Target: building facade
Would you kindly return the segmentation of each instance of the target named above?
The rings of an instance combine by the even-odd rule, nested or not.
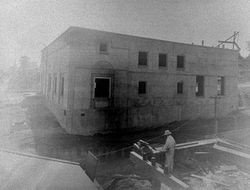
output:
[[[240,56],[239,57],[239,76],[238,74],[239,78],[238,76],[239,83],[243,83],[250,82],[250,56],[249,56],[245,58],[244,58]]]
[[[139,129],[163,126],[171,122],[190,119],[214,117],[214,96],[221,96],[217,103],[218,117],[224,116],[238,108],[237,75],[238,71],[238,51],[227,49],[217,48],[172,42],[126,35],[75,27],[70,27],[42,51],[42,90],[48,107],[55,115],[62,126],[70,133],[88,135],[100,132],[105,132],[124,129]]]

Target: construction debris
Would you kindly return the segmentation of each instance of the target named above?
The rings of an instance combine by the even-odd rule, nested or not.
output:
[[[218,169],[215,173],[209,172],[209,173],[202,176],[194,174],[191,174],[190,177],[185,177],[185,180],[188,180],[188,184],[190,185],[191,189],[202,189],[206,190],[215,189],[222,190],[226,189],[233,190],[246,190],[250,189],[250,182],[249,177],[250,179],[250,174],[237,170],[239,169],[236,170],[234,166],[229,166],[231,167],[227,168],[224,166],[221,168],[232,169],[234,170],[225,170],[225,171]],[[199,181],[195,180],[199,178]]]
[[[246,190],[250,189],[250,174],[246,173],[247,169],[245,168],[244,172],[239,169],[243,168],[233,159],[227,159],[227,154],[233,154],[233,155],[245,158],[249,158],[249,154],[242,152],[237,149],[230,148],[226,146],[222,143],[215,144],[219,139],[211,139],[213,140],[200,141],[185,143],[176,145],[175,168],[173,175],[167,176],[164,173],[161,167],[162,163],[160,164],[156,163],[152,165],[152,162],[148,160],[143,160],[143,156],[137,155],[137,153],[131,152],[131,161],[137,164],[141,163],[145,168],[150,169],[153,176],[163,184],[164,188],[162,189],[166,189],[165,185],[168,187],[172,188],[177,185],[180,189],[208,190]]]
[[[206,180],[211,182],[226,186],[228,186],[230,185],[216,180],[211,179],[207,177],[200,176],[193,174],[190,176],[195,177],[202,180],[206,181]]]
[[[219,145],[209,145],[201,147],[195,147],[183,150],[179,152],[177,150],[176,159],[176,175],[187,184],[189,185],[190,189],[199,190],[246,190],[250,189],[250,175],[247,170],[241,171],[241,167],[237,165],[234,161],[235,160],[225,159],[225,156],[221,156],[218,152],[217,148]],[[240,156],[244,153],[237,151],[237,155]],[[230,148],[230,153],[232,152]],[[224,152],[222,150],[222,155]]]
[[[115,175],[111,181],[104,185],[104,190],[151,190],[152,188],[152,187],[151,183],[147,180],[143,179],[136,175]]]

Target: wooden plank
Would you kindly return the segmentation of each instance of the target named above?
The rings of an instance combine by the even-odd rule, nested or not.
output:
[[[245,144],[240,143],[235,141],[232,141],[228,139],[219,139],[218,142],[221,143],[229,145],[236,148],[247,150],[249,151],[250,150],[250,146],[249,146]]]
[[[218,140],[217,138],[213,138],[213,139],[202,140],[198,141],[194,141],[183,143],[176,144],[175,149],[178,150],[189,148],[200,146],[211,144],[213,144],[219,141]],[[155,149],[159,151],[163,148],[161,147],[156,147]]]
[[[181,145],[183,144],[176,144],[175,149],[179,150],[182,149],[193,147],[199,146],[199,143],[197,142],[194,142],[190,143]]]
[[[182,186],[184,188],[188,188],[189,186],[185,183],[179,179],[172,175],[170,175],[169,178],[171,179]]]
[[[222,185],[229,187],[230,185],[219,181],[208,178],[204,176],[200,176],[193,174],[191,174],[191,176],[199,179],[205,180],[216,183]]]
[[[98,160],[89,150],[88,153],[87,158],[85,166],[86,170],[86,173],[93,182],[94,180],[96,175],[96,171],[98,162]]]
[[[73,189],[78,190],[82,189],[91,190],[97,190],[97,187],[95,185],[86,174],[79,165],[72,164],[61,162],[55,160],[51,160],[35,157],[28,156],[6,152],[0,151],[0,165],[1,179],[8,179],[0,184],[0,189]]]
[[[214,139],[209,139],[197,141],[193,141],[185,143],[176,144],[176,145],[175,149],[178,150],[189,148],[193,147],[206,145],[211,144],[213,144],[217,142],[219,140],[216,138],[212,138]]]
[[[250,159],[250,154],[248,154],[235,150],[225,147],[217,145],[216,143],[213,147],[214,149],[222,151],[236,155],[244,158]]]
[[[178,183],[184,187],[186,187],[186,188],[189,186],[174,176],[172,175],[171,175],[167,177],[169,177],[169,178],[177,183]],[[163,169],[159,167],[155,167],[156,170],[164,175],[165,175],[164,172],[164,170]]]
[[[209,154],[211,152],[207,152],[197,151],[199,152],[195,152],[195,154],[200,155]]]
[[[240,171],[240,173],[241,173],[247,177],[250,178],[250,174],[246,173],[247,172]]]
[[[190,187],[185,183],[183,182],[179,179],[172,175],[168,175],[170,176],[164,174],[164,170],[161,168],[157,166],[152,166],[152,163],[149,161],[144,161],[140,155],[134,152],[130,152],[130,159],[133,163],[144,166],[145,168],[149,170],[153,173],[154,177],[162,183],[164,183],[168,186],[175,189],[187,189]]]
[[[94,178],[94,183],[98,190],[104,190],[97,180],[95,179]]]
[[[26,153],[15,151],[10,150],[6,149],[0,149],[0,153],[6,153],[13,154],[19,156],[23,156],[33,158],[41,159],[51,161],[59,162],[67,164],[75,165],[79,165],[80,167],[80,163],[66,160],[59,159],[43,156],[41,156],[29,153]]]

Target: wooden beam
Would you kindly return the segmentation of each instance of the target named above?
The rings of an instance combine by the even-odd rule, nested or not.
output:
[[[162,183],[163,183],[170,187],[174,189],[179,189],[183,190],[184,189],[188,189],[189,187],[188,185],[179,179],[172,175],[168,175],[170,176],[164,174],[164,170],[158,166],[152,166],[152,163],[149,161],[144,161],[140,155],[135,152],[131,151],[133,152],[130,152],[130,160],[134,163],[142,166],[146,169],[152,172],[153,176]]]
[[[217,138],[213,138],[213,139],[202,140],[198,141],[193,141],[185,143],[176,144],[175,149],[178,150],[189,148],[193,147],[206,145],[211,144],[217,143],[218,141],[218,139]],[[156,149],[158,150],[162,147],[158,147]]]
[[[213,147],[214,149],[226,152],[232,154],[245,158],[250,159],[250,154],[249,154],[239,151],[229,148],[217,145],[216,143]]]
[[[209,139],[205,140],[195,141],[187,143],[185,143],[177,144],[175,148],[177,150],[188,148],[199,146],[211,144],[217,143],[216,142],[219,140],[216,138],[212,139]]]
[[[191,174],[191,176],[202,180],[205,180],[215,183],[229,187],[230,185],[219,181],[208,178],[204,176],[200,176],[193,174]]]
[[[238,49],[239,51],[240,49],[239,45],[235,42],[227,41],[217,41],[221,43],[221,44],[225,43],[229,43],[235,45]]]
[[[218,138],[214,138],[212,139],[203,140],[197,141],[193,141],[185,143],[176,144],[175,149],[175,150],[179,150],[189,148],[200,146],[211,144],[214,144],[218,142]],[[161,147],[156,147],[155,149],[158,151],[159,151],[163,148]]]
[[[220,43],[230,43],[234,44],[236,42],[226,41],[217,41]]]
[[[225,40],[223,41],[229,42],[227,41],[239,34],[239,32],[234,32],[234,34]],[[220,43],[215,47],[218,47],[222,44],[224,44],[222,43],[224,42]],[[220,42],[220,41],[219,40],[219,42]]]

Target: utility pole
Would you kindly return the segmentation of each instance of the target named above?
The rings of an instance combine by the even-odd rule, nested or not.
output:
[[[217,95],[215,96],[209,97],[213,99],[214,99],[214,134],[216,138],[218,134],[218,128],[217,113],[217,103],[218,101],[217,100],[221,98],[221,97]]]

